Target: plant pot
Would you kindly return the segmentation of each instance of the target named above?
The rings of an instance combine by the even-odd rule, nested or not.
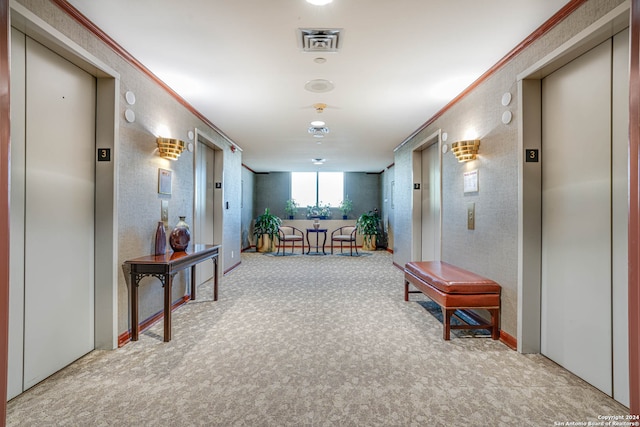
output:
[[[363,238],[363,243],[362,250],[369,251],[375,251],[376,249],[376,235],[365,235]]]
[[[348,219],[348,215],[343,215],[343,220],[344,220]]]
[[[256,250],[259,252],[266,253],[275,251],[275,240],[271,239],[268,234],[264,234],[259,236],[256,243]]]

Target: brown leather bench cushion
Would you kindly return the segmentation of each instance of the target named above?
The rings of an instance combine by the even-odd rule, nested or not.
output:
[[[494,281],[476,274],[441,261],[422,261],[418,262],[410,262],[405,265],[405,270],[420,279],[430,284],[442,292],[450,294],[500,294],[501,290],[501,286]]]

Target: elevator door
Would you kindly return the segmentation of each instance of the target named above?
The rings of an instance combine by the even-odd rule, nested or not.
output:
[[[196,162],[196,185],[197,189],[196,202],[196,213],[195,217],[196,225],[195,229],[196,233],[195,239],[195,243],[204,244],[214,244],[214,179],[215,151],[202,142],[198,142]],[[199,284],[205,282],[213,277],[213,264],[208,262],[198,264],[196,268],[196,283]]]
[[[612,167],[612,161],[622,156],[626,158],[626,139],[611,125],[626,128],[627,119],[617,117],[626,109],[613,107],[619,103],[626,104],[626,97],[617,89],[619,80],[628,80],[628,66],[618,59],[628,57],[628,31],[603,43],[546,77],[542,82],[542,132],[543,136],[542,181],[542,250],[541,349],[542,353],[606,393],[624,401],[624,386],[614,385],[613,372],[626,369],[614,362],[614,354],[624,350],[625,338],[613,333],[613,306],[619,306],[621,296],[612,290],[626,286],[626,279],[620,284],[620,277],[626,277],[626,252],[619,250],[620,246],[626,246],[626,228],[618,226],[626,221],[626,163]]]
[[[440,260],[440,180],[439,153],[438,144],[435,142],[421,152],[422,177],[421,181],[422,193],[421,191],[422,237],[422,260]]]
[[[12,202],[19,199],[23,205],[11,205],[11,245],[12,269],[11,294],[23,305],[11,304],[10,353],[23,356],[11,358],[9,370],[16,369],[22,373],[22,385],[11,384],[13,393],[27,389],[90,351],[94,348],[94,264],[95,124],[96,83],[95,78],[35,41],[14,30],[12,36],[17,39],[12,44],[12,87],[21,89],[14,94],[16,103],[25,106],[22,110],[12,110],[12,134],[22,136],[13,140],[16,156],[12,156]]]

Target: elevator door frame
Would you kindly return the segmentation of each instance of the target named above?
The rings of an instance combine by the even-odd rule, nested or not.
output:
[[[213,138],[201,130],[197,128],[195,130],[195,146],[196,152],[194,156],[194,181],[195,185],[193,194],[194,200],[194,210],[193,214],[194,222],[194,236],[196,240],[200,238],[201,231],[196,227],[200,222],[201,213],[197,211],[200,203],[198,198],[201,193],[196,169],[198,154],[199,144],[204,144],[210,149],[214,151],[214,169],[213,178],[214,182],[213,195],[213,236],[214,240],[213,244],[221,245],[223,240],[224,220],[224,149],[219,146]],[[224,270],[224,256],[219,256],[219,262],[218,275]],[[215,188],[217,184],[220,188]],[[224,252],[224,247],[220,249]]]
[[[117,190],[118,186],[117,167],[119,156],[118,148],[119,118],[120,74],[105,63],[70,39],[23,6],[13,1],[9,3],[11,25],[96,78],[96,149],[107,149],[111,151],[110,161],[95,162],[95,224],[101,224],[95,230],[95,317],[94,340],[96,349],[116,349],[118,344],[118,247]]]
[[[518,137],[518,168],[519,172],[518,185],[519,212],[518,229],[518,300],[517,351],[524,353],[540,353],[541,335],[541,273],[541,167],[540,163],[525,162],[525,150],[541,149],[541,80],[548,75],[629,26],[630,2],[625,2],[601,18],[517,76],[518,92],[518,115],[522,119]],[[540,152],[541,160],[545,154]]]
[[[423,167],[422,162],[423,151],[435,144],[436,154],[438,157],[438,172],[437,170],[438,181],[437,185],[439,199],[438,203],[439,207],[438,217],[436,221],[437,225],[434,230],[435,248],[435,253],[432,260],[440,260],[442,247],[442,145],[441,130],[438,130],[424,139],[412,152],[413,184],[419,184],[420,188],[414,188],[412,191],[412,250],[411,259],[419,260],[423,260],[423,242],[424,238],[422,205],[423,201],[422,194],[424,190],[423,186],[422,171]]]

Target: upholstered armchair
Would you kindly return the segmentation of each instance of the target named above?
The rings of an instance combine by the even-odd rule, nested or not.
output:
[[[280,226],[278,233],[279,245],[277,255],[282,248],[282,254],[284,257],[286,250],[286,246],[287,242],[291,242],[292,255],[294,253],[295,247],[296,242],[301,242],[302,246],[302,255],[305,251],[304,234],[300,229],[292,226]]]
[[[334,247],[333,242],[340,242],[341,254],[343,251],[343,244],[348,243],[350,250],[350,255],[353,256],[353,249],[355,248],[357,256],[358,254],[356,243],[356,226],[344,226],[334,230],[331,234],[331,253],[333,254]]]

